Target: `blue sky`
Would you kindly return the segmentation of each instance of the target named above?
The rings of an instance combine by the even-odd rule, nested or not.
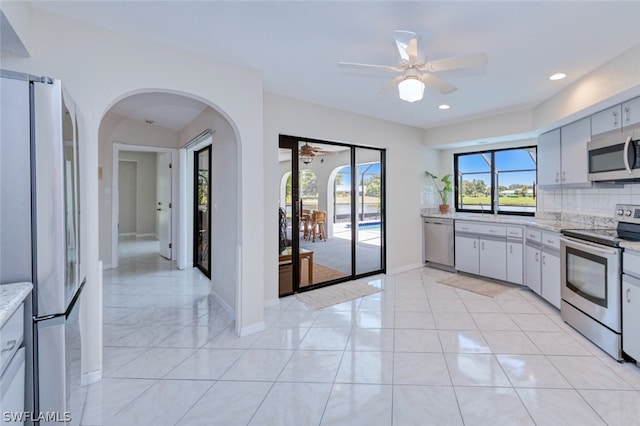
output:
[[[506,151],[497,151],[495,154],[496,167],[498,171],[513,170],[534,169],[537,167],[526,150],[508,150]],[[479,153],[474,155],[467,155],[458,157],[459,172],[465,173],[472,172],[486,172],[478,175],[470,175],[465,179],[482,179],[489,185],[491,167],[483,158]],[[536,179],[536,174],[534,170],[530,172],[506,173],[499,174],[499,185],[509,186],[514,183],[525,183],[531,185]],[[487,154],[487,158],[490,159],[490,154]]]
[[[366,170],[366,174],[365,179],[368,179],[371,175],[380,174],[381,167],[381,163],[374,163],[370,164],[366,164],[360,165],[358,167],[360,174]],[[338,190],[349,190],[350,183],[351,177],[351,166],[345,166],[339,171],[343,174],[342,183]]]

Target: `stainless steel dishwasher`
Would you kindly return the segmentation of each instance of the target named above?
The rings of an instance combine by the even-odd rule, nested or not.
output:
[[[436,267],[446,267],[446,269],[454,269],[454,228],[453,219],[435,218],[425,217],[423,223],[423,253],[424,261]]]

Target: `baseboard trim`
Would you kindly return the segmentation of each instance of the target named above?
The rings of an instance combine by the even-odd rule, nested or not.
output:
[[[232,319],[235,318],[235,310],[213,289],[212,288],[211,294],[214,298],[223,308]]]
[[[241,327],[239,330],[239,336],[242,337],[260,332],[266,329],[266,326],[263,320],[261,322],[245,327]]]
[[[92,384],[98,382],[102,380],[102,370],[96,370],[94,371],[82,374],[81,381],[81,386],[84,386]]]
[[[416,263],[414,264],[406,265],[391,269],[387,271],[388,276],[389,275],[393,275],[421,268],[424,266],[422,263]]]

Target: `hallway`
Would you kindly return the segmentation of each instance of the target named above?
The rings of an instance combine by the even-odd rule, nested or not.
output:
[[[562,322],[558,311],[527,290],[516,288],[492,299],[436,283],[447,272],[424,268],[390,276],[367,278],[368,282],[385,291],[318,311],[310,311],[293,296],[280,299],[280,306],[265,310],[266,331],[238,339],[233,332],[233,323],[210,295],[211,285],[197,269],[178,271],[173,264],[153,254],[155,241],[122,241],[121,268],[104,273],[104,380],[89,387],[81,424],[90,425],[256,424],[287,425],[342,424],[355,425],[466,424],[631,424],[640,418],[640,369],[629,363],[618,364]]]

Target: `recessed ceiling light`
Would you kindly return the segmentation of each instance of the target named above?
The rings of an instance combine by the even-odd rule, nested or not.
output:
[[[442,110],[446,110],[450,108],[450,106],[446,104],[441,104],[443,105],[439,105],[438,108]]]
[[[550,76],[549,75],[549,80],[554,80],[552,81],[564,79],[567,75],[564,73],[557,73]]]

